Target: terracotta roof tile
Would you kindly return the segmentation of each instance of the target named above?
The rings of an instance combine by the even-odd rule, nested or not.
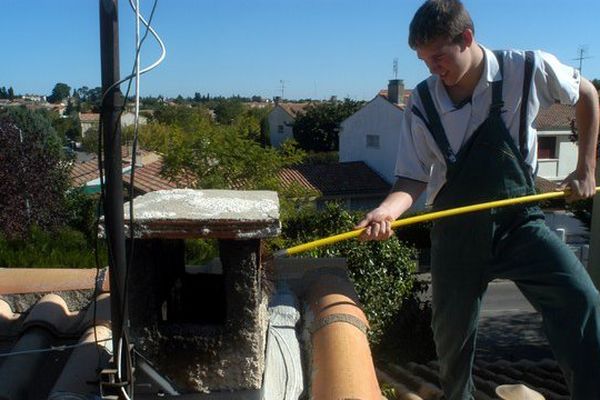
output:
[[[540,193],[544,193],[555,192],[558,188],[558,184],[555,183],[544,178],[537,176],[536,175],[535,182],[535,187],[537,192]]]
[[[81,284],[81,273],[88,270],[58,269],[52,270],[2,269],[0,281],[5,288],[14,288],[8,291],[4,290],[0,299],[0,398],[52,398],[59,393],[77,398],[90,394],[100,395],[97,380],[97,368],[107,368],[110,355],[110,296],[106,292],[96,298],[96,309],[90,306],[94,291],[75,309],[68,308],[65,296],[82,296],[65,288],[95,287],[95,280]],[[47,294],[37,301],[31,295],[41,287],[42,293],[49,291],[56,293]],[[74,350],[65,350],[64,346],[75,346]],[[14,355],[20,352],[30,352],[26,355]],[[94,345],[96,338],[101,342]],[[37,273],[44,275],[36,278]]]
[[[365,163],[361,161],[356,162],[352,162],[328,164],[305,164],[284,168],[280,171],[278,175],[283,185],[288,187],[294,183],[299,184],[307,189],[319,191],[323,196],[351,195],[354,194],[378,194],[387,193],[391,186]]]
[[[98,113],[80,113],[79,116],[81,122],[98,123],[100,119],[100,114]]]
[[[172,189],[182,187],[182,186],[174,182],[168,180],[161,176],[163,164],[162,158],[151,163],[135,169],[134,182],[134,186],[135,190],[145,193],[154,191]],[[130,174],[123,175],[123,180],[126,185],[129,185],[130,181]]]
[[[98,162],[96,158],[93,159],[88,161],[82,162],[74,163],[71,169],[70,174],[71,181],[74,186],[81,186],[92,180],[99,178],[98,169]]]
[[[542,394],[546,400],[569,400],[569,393],[558,364],[553,360],[545,360],[538,361],[522,360],[514,362],[503,360],[492,362],[476,361],[473,370],[473,379],[476,387],[475,400],[497,399],[498,397],[495,391],[498,386],[506,384],[522,384]],[[392,364],[383,365],[378,372],[380,383],[388,383],[402,391],[403,398],[410,399],[440,399],[444,396],[440,388],[439,377],[439,364],[436,360],[426,364],[408,363],[403,366]]]
[[[278,107],[279,106],[285,110],[290,116],[295,117],[296,117],[298,113],[304,111],[305,108],[311,104],[312,103],[278,103]]]
[[[574,106],[559,104],[554,104],[546,109],[540,111],[534,123],[534,127],[538,130],[570,130],[570,123],[575,117],[575,110]]]
[[[153,152],[141,151],[141,154],[137,156],[137,161],[142,161],[144,165],[136,167],[135,172],[135,180],[134,184],[135,190],[144,193],[158,190],[178,188],[182,188],[186,186],[183,182],[179,183],[170,181],[161,175],[163,163],[161,156]],[[92,159],[84,162],[74,163],[70,173],[71,181],[74,186],[81,186],[99,177],[98,170],[98,161],[96,157]],[[131,159],[129,149],[123,146],[122,151],[123,168],[129,166]],[[130,184],[130,173],[123,173],[123,180],[126,186]]]

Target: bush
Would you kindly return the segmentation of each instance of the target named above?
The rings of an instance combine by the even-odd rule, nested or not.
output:
[[[30,230],[25,238],[19,239],[9,239],[4,236],[0,236],[0,267],[5,268],[11,267],[16,268],[92,268],[96,266],[94,251],[83,233],[68,227],[64,227],[54,232],[48,232],[34,226]],[[106,251],[104,243],[100,242],[100,267],[107,265]]]
[[[98,212],[98,204],[99,200],[98,195],[90,195],[85,193],[83,187],[79,188],[74,188],[68,191],[66,195],[65,202],[66,215],[65,224],[66,225],[82,233],[90,245],[93,245],[97,234]]]
[[[377,345],[393,324],[404,301],[415,297],[417,291],[423,288],[416,282],[413,274],[416,266],[414,249],[399,241],[395,236],[386,241],[359,242],[355,240],[344,241],[331,246],[315,249],[309,252],[304,256],[321,257],[346,257],[350,276],[371,326],[369,338],[372,344]],[[344,209],[338,203],[328,203],[323,211],[306,210],[284,221],[283,226],[283,246],[289,247],[342,232],[352,230],[362,215],[354,214]]]

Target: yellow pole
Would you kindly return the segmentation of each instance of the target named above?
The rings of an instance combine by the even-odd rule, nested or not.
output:
[[[568,191],[553,192],[487,202],[424,214],[412,217],[397,220],[391,223],[391,228],[394,229],[403,226],[429,221],[442,218],[464,214],[483,210],[533,202],[563,197],[567,195]],[[280,250],[274,253],[273,257],[282,257],[289,256],[349,239],[358,237],[367,228],[363,228],[336,235]],[[596,192],[600,191],[600,187],[596,187]]]

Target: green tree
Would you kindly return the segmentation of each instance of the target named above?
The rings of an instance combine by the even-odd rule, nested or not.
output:
[[[341,122],[362,107],[362,102],[346,99],[342,102],[328,102],[309,105],[305,111],[296,117],[293,128],[294,137],[302,149],[309,151],[315,151],[319,152],[328,151],[337,151],[339,147],[339,130]]]
[[[31,226],[36,225],[44,229],[56,228],[62,222],[64,214],[64,196],[69,184],[69,167],[62,150],[62,144],[51,124],[47,113],[19,108],[10,108],[0,111],[0,182],[2,182],[2,196],[0,196],[0,231],[7,237],[17,237],[25,235]]]
[[[9,100],[13,100],[15,96],[14,91],[15,90],[11,87],[9,87],[7,93],[7,97]]]
[[[8,93],[6,89],[6,87],[2,86],[4,87],[0,87],[0,99],[7,99],[8,97]]]
[[[65,99],[69,97],[71,90],[70,86],[64,83],[57,83],[54,87],[50,96],[48,96],[48,102],[53,103],[58,103]]]
[[[600,79],[594,79],[591,81],[594,86],[597,90],[600,90]]]
[[[196,187],[201,188],[244,189],[248,190],[265,189],[277,190],[279,184],[277,173],[282,166],[301,161],[302,153],[293,150],[286,153],[270,148],[264,148],[257,142],[239,134],[234,126],[225,126],[209,125],[204,129],[190,134],[182,131],[176,136],[172,136],[164,155],[165,174],[172,179],[176,180],[185,177],[193,177]]]
[[[169,106],[158,109],[154,114],[150,123],[140,128],[139,136],[140,144],[143,148],[160,152],[164,157],[164,173],[167,178],[186,183],[189,187],[206,188],[257,189],[279,189],[277,173],[282,166],[300,162],[305,154],[292,145],[280,149],[264,148],[257,139],[260,135],[260,121],[256,115],[247,112],[239,116],[231,125],[227,124],[223,125],[213,122],[207,110],[203,107]]]
[[[82,138],[81,125],[78,117],[76,113],[66,117],[58,117],[53,119],[52,125],[55,130],[57,134],[62,140],[63,144],[66,144],[69,140],[74,141],[78,141]]]
[[[216,116],[216,121],[221,124],[232,124],[237,118],[241,116],[244,111],[244,107],[241,101],[234,99],[228,99],[226,100],[221,100],[217,101],[214,107],[214,111]]]

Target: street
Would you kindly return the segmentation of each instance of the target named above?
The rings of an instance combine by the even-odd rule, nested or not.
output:
[[[542,317],[537,313],[511,281],[502,280],[491,282],[484,298],[481,311],[476,358],[485,361],[495,361],[501,359],[512,361],[523,359],[535,361],[547,358],[554,358],[542,329]]]

